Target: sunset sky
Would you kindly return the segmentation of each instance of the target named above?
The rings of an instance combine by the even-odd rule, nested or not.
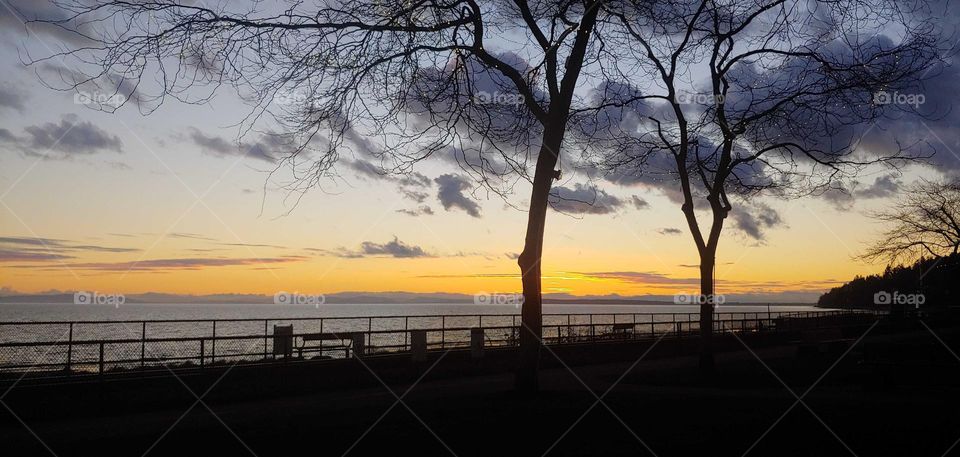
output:
[[[86,290],[114,293],[163,292],[185,294],[304,292],[389,291],[477,293],[483,291],[513,292],[521,290],[515,257],[522,247],[526,216],[529,187],[518,183],[510,202],[471,183],[449,158],[433,157],[414,168],[428,179],[412,182],[365,172],[359,157],[347,155],[338,170],[342,179],[328,182],[298,199],[280,188],[282,178],[268,176],[275,153],[254,135],[238,146],[239,123],[248,110],[235,95],[223,90],[209,105],[195,106],[169,101],[147,117],[128,105],[113,115],[89,109],[75,93],[50,90],[41,82],[56,80],[61,62],[24,66],[25,56],[60,48],[59,35],[42,30],[27,30],[9,5],[31,11],[34,2],[0,0],[0,71],[5,76],[0,84],[0,285],[4,294]],[[868,265],[854,259],[881,229],[866,213],[891,204],[899,189],[920,177],[957,176],[957,109],[948,115],[928,123],[902,120],[909,135],[929,141],[938,151],[932,165],[915,165],[896,175],[885,169],[869,170],[846,186],[850,194],[832,193],[792,200],[765,198],[733,211],[720,245],[716,275],[720,293],[776,301],[812,301],[824,290],[860,275],[882,271],[883,265]],[[666,295],[698,289],[697,254],[678,205],[657,187],[591,182],[572,172],[556,184],[573,190],[579,184],[598,188],[598,206],[548,214],[544,261],[544,293],[577,295]],[[960,81],[951,67],[930,85],[931,99],[950,107],[960,92],[944,90]]]

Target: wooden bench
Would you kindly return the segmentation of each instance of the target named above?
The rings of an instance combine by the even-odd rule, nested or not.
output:
[[[312,333],[297,335],[300,339],[300,345],[296,347],[299,356],[302,360],[304,352],[319,352],[322,357],[324,349],[340,349],[344,350],[345,358],[349,358],[352,345],[352,336],[349,332],[337,333],[323,332],[325,333]],[[328,346],[323,345],[325,341],[336,341],[340,344]],[[320,343],[314,346],[308,343]]]
[[[634,334],[635,327],[635,323],[616,323],[612,325],[612,330],[606,335],[613,337],[618,337],[630,335]]]

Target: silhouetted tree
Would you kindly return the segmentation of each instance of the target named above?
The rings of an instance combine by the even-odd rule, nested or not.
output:
[[[960,183],[941,183],[924,180],[908,188],[889,208],[870,214],[873,218],[888,225],[888,229],[867,250],[860,258],[869,261],[884,261],[890,264],[902,264],[915,261],[921,257],[936,258],[952,254],[957,254],[960,249]]]
[[[286,188],[297,193],[317,186],[330,175],[343,146],[376,137],[379,148],[369,154],[381,161],[382,170],[401,172],[434,153],[453,151],[461,165],[486,185],[510,173],[518,173],[532,183],[524,247],[518,259],[523,287],[520,388],[536,388],[541,332],[541,262],[547,203],[570,116],[584,107],[575,90],[587,66],[600,73],[600,64],[624,57],[609,50],[598,29],[623,28],[610,11],[632,7],[632,3],[596,0],[527,1],[521,0],[344,0],[327,3],[291,1],[284,4],[216,2],[216,6],[172,0],[61,0],[57,5],[71,13],[67,19],[47,22],[76,33],[75,47],[35,61],[68,61],[82,77],[67,80],[67,89],[105,78],[115,84],[114,88],[133,87],[139,92],[138,101],[150,111],[170,96],[187,103],[205,103],[223,86],[233,87],[254,106],[240,127],[246,133],[261,117],[277,121],[293,150],[277,167],[288,165],[296,177]],[[510,52],[496,53],[490,46],[491,38],[505,36],[511,44]],[[278,106],[277,97],[297,102]],[[528,166],[536,151],[532,172]]]
[[[858,276],[845,284],[832,288],[818,299],[818,306],[834,308],[849,308],[890,310],[893,303],[877,303],[876,296],[877,292],[905,294],[923,293],[924,299],[923,307],[938,308],[956,305],[960,293],[957,279],[960,275],[960,254],[950,254],[942,257],[932,258],[921,258],[911,264],[886,267],[883,273],[864,277]]]
[[[937,33],[923,7],[925,2],[854,0],[826,1],[744,1],[678,0],[653,3],[643,15],[618,17],[634,43],[632,62],[652,62],[649,73],[655,82],[647,87],[632,74],[617,75],[624,81],[634,81],[633,96],[604,97],[612,107],[633,109],[636,125],[631,129],[614,126],[607,130],[629,133],[618,140],[610,138],[615,154],[599,149],[601,167],[619,180],[629,173],[642,184],[661,185],[653,181],[643,182],[643,175],[657,174],[678,185],[667,190],[679,202],[700,258],[702,368],[711,370],[716,255],[724,223],[733,208],[732,196],[745,200],[765,192],[784,197],[821,192],[871,164],[897,165],[916,156],[905,146],[871,156],[856,147],[865,122],[879,118],[888,106],[877,101],[877,93],[907,88],[937,61]],[[887,31],[898,36],[895,40],[883,35]]]

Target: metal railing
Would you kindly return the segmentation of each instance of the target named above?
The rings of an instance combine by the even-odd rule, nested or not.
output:
[[[428,349],[449,349],[469,347],[471,329],[483,328],[484,348],[513,347],[518,343],[519,315],[475,314],[263,319],[245,319],[31,322],[0,322],[0,373],[51,372],[67,375],[176,368],[199,368],[232,363],[269,363],[302,359],[330,359],[350,356],[350,345],[334,341],[307,341],[302,337],[321,333],[347,336],[362,335],[363,356],[411,352],[411,332],[426,332]],[[656,338],[664,334],[679,337],[700,333],[699,313],[616,313],[612,314],[544,314],[543,319],[543,343],[564,344]],[[871,312],[839,311],[774,312],[756,312],[716,313],[714,323],[715,331],[757,332],[796,329],[798,321],[816,325],[831,325],[832,321],[870,317]],[[295,349],[278,351],[273,326],[292,325],[295,331],[287,337]]]

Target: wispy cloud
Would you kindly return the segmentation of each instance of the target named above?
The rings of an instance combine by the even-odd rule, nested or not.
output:
[[[678,278],[670,277],[661,273],[651,272],[621,271],[613,272],[580,272],[574,273],[586,279],[614,280],[639,284],[662,285],[666,284],[673,285],[690,285],[699,284],[700,280],[694,277]]]
[[[26,261],[31,262],[59,261],[75,258],[77,253],[86,252],[128,253],[140,251],[135,248],[81,244],[67,240],[35,237],[0,237],[0,262]]]
[[[173,238],[193,239],[197,240],[210,241],[219,241],[213,238],[198,234],[181,232],[173,232],[167,234],[166,237]]]
[[[291,263],[304,261],[308,257],[300,256],[284,256],[286,257],[263,258],[185,258],[151,259],[139,261],[119,262],[97,262],[75,263],[66,264],[65,266],[72,269],[81,270],[111,271],[157,271],[180,270],[199,270],[207,268],[239,266],[253,266],[273,264]]]
[[[42,250],[22,249],[21,250],[0,248],[0,262],[35,262],[58,261],[74,258],[73,256],[48,252]]]
[[[426,205],[422,205],[418,207],[411,209],[402,209],[396,210],[396,212],[407,215],[412,216],[433,215],[434,213],[430,206]]]
[[[679,235],[683,233],[682,230],[676,228],[670,227],[665,227],[667,228],[663,228],[656,230],[656,232],[662,235],[675,236]]]

